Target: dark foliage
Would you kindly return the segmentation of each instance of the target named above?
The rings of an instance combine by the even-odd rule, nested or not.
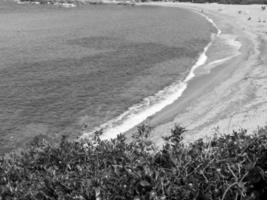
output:
[[[38,200],[72,199],[87,200],[131,200],[213,200],[247,200],[266,199],[267,191],[267,128],[260,129],[256,135],[248,136],[244,130],[228,135],[213,138],[210,142],[197,141],[185,147],[181,142],[185,128],[176,126],[169,137],[164,138],[166,143],[161,150],[157,150],[152,142],[148,139],[150,128],[141,125],[131,143],[127,143],[124,135],[119,135],[116,139],[109,141],[101,141],[98,134],[90,141],[70,142],[65,138],[57,145],[50,145],[44,138],[37,138],[23,151],[19,153],[8,154],[0,160],[0,192],[2,200]]]
[[[229,4],[267,4],[267,0],[170,0],[168,1],[180,2],[184,2],[201,3],[212,3]],[[64,3],[74,3],[74,2],[78,3],[80,1],[78,0],[21,0],[19,1],[26,2],[39,2],[42,4],[50,3],[52,4],[57,2]],[[138,2],[145,2],[150,0],[135,0]],[[154,1],[163,1],[161,0],[151,0]],[[167,1],[169,0],[164,0]],[[93,1],[95,0],[91,0]]]

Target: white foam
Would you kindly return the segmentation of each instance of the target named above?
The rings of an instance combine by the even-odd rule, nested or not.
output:
[[[58,4],[53,4],[56,5],[61,6],[65,8],[72,8],[76,7],[76,5],[72,3],[60,3]]]
[[[231,59],[237,55],[232,55],[234,56],[230,56],[225,58],[219,59],[209,63],[209,65],[218,65],[223,63]]]
[[[207,59],[207,55],[206,54],[208,49],[211,45],[215,37],[212,33],[211,40],[200,55],[197,61],[193,66],[190,71],[188,75],[183,81],[179,81],[165,88],[154,95],[146,98],[139,104],[130,107],[127,111],[116,118],[107,122],[94,130],[90,132],[84,133],[80,138],[85,138],[91,135],[98,130],[102,130],[103,132],[102,139],[110,139],[115,138],[118,134],[126,132],[138,125],[144,121],[149,117],[155,114],[160,111],[167,106],[175,102],[183,93],[187,89],[187,84],[191,79],[195,77],[195,70],[199,67],[206,63]],[[217,29],[217,36],[221,34],[221,31],[213,21],[205,15],[201,14],[203,16]]]

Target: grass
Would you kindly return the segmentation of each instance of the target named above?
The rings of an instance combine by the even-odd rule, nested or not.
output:
[[[164,138],[166,143],[162,149],[157,149],[149,139],[150,127],[140,126],[132,141],[127,143],[124,136],[120,135],[112,141],[100,140],[98,131],[91,141],[72,142],[63,137],[61,142],[56,145],[49,144],[43,137],[36,137],[27,148],[19,153],[11,153],[0,159],[0,189],[1,199],[39,200],[46,199],[52,199],[107,200],[111,199],[121,200],[125,199],[144,200],[212,200],[244,200],[265,199],[267,192],[267,128],[259,129],[255,135],[247,135],[245,129],[230,135],[216,136],[208,143],[199,140],[187,146],[182,143],[183,135],[186,130],[178,125],[172,131],[170,136]]]

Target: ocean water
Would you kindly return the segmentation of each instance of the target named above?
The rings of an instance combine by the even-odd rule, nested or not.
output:
[[[0,153],[6,152],[23,145],[35,136],[42,134],[56,141],[63,134],[75,138],[85,132],[90,132],[100,125],[117,118],[135,105],[142,107],[147,98],[156,94],[157,99],[167,95],[158,91],[182,80],[187,76],[203,49],[210,41],[211,32],[216,32],[215,28],[203,17],[182,9],[141,6],[130,7],[109,5],[83,6],[69,9],[50,6],[26,5],[18,5],[0,2],[0,9],[0,43]]]

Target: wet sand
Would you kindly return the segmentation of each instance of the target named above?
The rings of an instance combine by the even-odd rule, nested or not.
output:
[[[206,64],[198,69],[196,73],[196,77],[190,81],[187,89],[179,99],[173,104],[165,108],[154,116],[147,120],[147,124],[153,127],[151,137],[158,145],[162,144],[162,136],[170,135],[170,131],[176,124],[184,126],[188,130],[184,136],[186,142],[191,142],[200,138],[207,138],[211,136],[215,133],[220,134],[230,134],[233,130],[246,129],[250,133],[267,124],[267,48],[266,44],[267,36],[267,10],[262,10],[260,5],[231,5],[209,4],[171,3],[148,3],[152,5],[178,7],[192,10],[204,14],[212,19],[222,31],[221,35],[227,37],[228,35],[235,36],[235,40],[242,44],[237,56],[216,65],[209,64],[218,58],[220,51],[216,45],[212,45],[207,53],[209,58]]]

